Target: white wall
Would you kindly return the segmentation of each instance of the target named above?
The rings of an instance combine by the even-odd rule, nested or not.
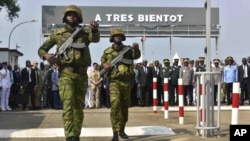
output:
[[[8,53],[3,51],[1,51],[0,54],[0,62],[8,62]]]

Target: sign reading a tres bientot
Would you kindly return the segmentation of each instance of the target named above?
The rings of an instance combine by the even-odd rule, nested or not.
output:
[[[178,25],[206,25],[206,13],[205,8],[201,7],[122,7],[96,6],[95,7],[89,6],[79,6],[81,9],[83,17],[83,23],[86,24],[93,20],[97,21],[101,25],[132,25],[153,26],[157,26]],[[42,26],[44,30],[48,25],[53,23],[56,24],[61,24],[64,10],[67,6],[42,6]],[[211,8],[211,25],[215,25],[219,24],[219,8]]]
[[[117,23],[124,23],[122,22],[128,23],[136,21],[136,22],[141,23],[147,22],[150,23],[169,23],[167,22],[176,23],[182,23],[183,19],[183,14],[172,15],[166,14],[139,14],[135,15],[131,14],[105,14],[104,18],[103,16],[102,18],[101,14],[97,13],[95,17],[95,21],[101,22],[104,20],[108,22]]]

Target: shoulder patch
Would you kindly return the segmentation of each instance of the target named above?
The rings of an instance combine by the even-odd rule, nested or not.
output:
[[[59,28],[57,28],[54,33],[57,34],[61,34],[65,32],[67,32],[65,28],[63,27]]]
[[[108,47],[110,48],[105,49],[104,53],[105,51],[105,54],[110,53],[113,51],[112,47]]]

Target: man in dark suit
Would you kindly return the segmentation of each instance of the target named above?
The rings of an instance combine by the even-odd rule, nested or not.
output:
[[[238,68],[238,79],[240,83],[241,93],[240,104],[242,105],[244,104],[244,100],[249,100],[249,104],[250,102],[250,76],[249,78],[250,72],[250,66],[248,65],[247,64],[247,60],[246,58],[242,58],[242,66],[241,64]]]
[[[26,60],[26,67],[22,69],[21,74],[21,89],[22,87],[24,91],[24,95],[28,98],[24,101],[23,100],[22,107],[22,111],[25,111],[27,106],[27,104],[29,101],[30,98],[31,105],[31,109],[35,109],[35,104],[34,89],[35,83],[36,85],[35,72],[33,68],[32,70],[31,62],[30,60]]]
[[[153,99],[152,94],[152,73],[151,69],[147,66],[147,60],[144,60],[142,63],[142,67],[138,68],[138,85],[141,90],[141,106],[151,106],[152,104]]]
[[[130,93],[131,99],[130,106],[138,106],[140,100],[140,96],[139,98],[137,94],[138,86],[138,70],[139,64],[134,64],[134,72],[132,77],[131,80],[132,87],[131,88],[131,95]]]
[[[104,99],[105,102],[105,106],[108,108],[110,108],[110,98],[109,85],[110,81],[109,83],[109,78],[108,77],[104,77],[102,82],[103,84],[103,89],[105,92],[104,91],[105,95],[105,98],[104,96],[105,100]]]
[[[47,83],[48,81],[47,88],[47,103],[46,107],[49,107],[54,109],[54,99],[52,91],[52,80],[51,75],[52,77],[53,70],[51,67],[48,71],[47,75],[46,79],[47,77]]]
[[[163,94],[162,83],[162,79],[160,75],[160,68],[161,70],[160,64],[158,60],[157,59],[154,63],[154,67],[152,69],[153,78],[157,78],[157,104],[158,106],[162,106],[163,104],[163,98],[164,100]]]
[[[18,65],[14,65],[14,70],[12,71],[13,77],[13,83],[11,87],[11,98],[10,105],[13,110],[15,107],[18,107],[18,105],[16,101],[16,95],[18,94],[20,83],[20,73]]]

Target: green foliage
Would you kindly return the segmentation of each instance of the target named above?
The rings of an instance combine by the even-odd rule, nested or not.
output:
[[[18,12],[22,9],[20,7],[17,3],[17,0],[0,0],[0,13],[3,8],[7,10],[6,11],[8,15],[8,18],[11,22],[15,19],[13,18],[18,18],[19,16]]]

